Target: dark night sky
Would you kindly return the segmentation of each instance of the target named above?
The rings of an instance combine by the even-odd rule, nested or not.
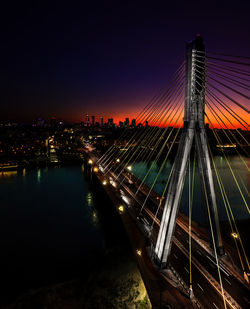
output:
[[[69,120],[80,121],[86,113],[108,116],[121,117],[132,116],[143,107],[154,93],[163,86],[184,59],[185,42],[193,39],[196,33],[201,33],[209,50],[233,54],[248,55],[250,50],[249,29],[249,21],[250,1],[243,1],[201,1],[170,1],[177,4],[170,4],[167,0],[163,2],[152,1],[149,3],[144,1],[140,2],[118,1],[112,3],[107,1],[84,1],[78,2],[46,1],[9,1],[5,6],[1,6],[1,49],[0,53],[1,73],[1,119],[31,120],[40,116],[45,117],[54,116]]]

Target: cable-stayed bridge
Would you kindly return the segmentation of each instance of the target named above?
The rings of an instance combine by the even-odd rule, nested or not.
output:
[[[90,150],[90,162],[104,186],[110,186],[117,197],[117,194],[122,202],[118,205],[120,212],[127,211],[144,234],[146,251],[138,250],[139,255],[148,254],[156,268],[169,280],[179,280],[196,308],[250,308],[250,299],[249,278],[250,268],[247,253],[247,244],[240,233],[225,179],[214,157],[214,153],[219,151],[227,166],[227,170],[239,196],[240,205],[249,217],[249,189],[239,170],[235,169],[231,159],[232,153],[239,158],[242,167],[249,173],[249,132],[250,58],[206,51],[202,38],[198,34],[195,40],[186,44],[186,59],[173,76],[169,83],[149,102],[136,119],[138,125],[133,128],[128,127],[117,141],[102,156]],[[195,189],[199,182],[202,198],[197,202],[205,208],[209,238],[201,235],[200,230],[195,227],[192,220],[192,212],[195,201]],[[223,202],[234,247],[229,249],[223,239],[218,212],[218,198]],[[188,215],[186,219],[179,215],[179,209],[182,198],[188,206]],[[146,167],[138,173],[132,172],[137,162],[144,162]],[[156,192],[155,187],[159,180],[163,178],[161,192]],[[165,168],[169,161],[173,163],[165,175]],[[183,197],[183,188],[186,183],[188,195]],[[198,169],[199,181],[194,176]]]

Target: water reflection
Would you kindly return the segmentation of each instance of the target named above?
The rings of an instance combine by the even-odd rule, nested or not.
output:
[[[12,177],[17,175],[17,171],[3,171],[5,172],[1,172],[0,175],[1,178],[7,178]]]
[[[37,182],[40,183],[41,181],[41,171],[39,168],[37,171]]]
[[[250,201],[250,196],[249,192],[250,184],[250,176],[249,172],[250,162],[250,158],[244,158],[244,163],[240,158],[231,156],[229,159],[232,171],[230,169],[226,160],[221,156],[215,156],[214,160],[218,170],[218,173],[224,185],[225,191],[230,202],[235,219],[249,218],[249,213],[246,206]],[[157,177],[158,171],[161,166],[151,161],[149,169],[146,164],[147,163],[139,162],[133,165],[133,173],[142,180],[144,179],[145,183],[150,186],[154,184],[153,190],[160,194],[162,194],[171,170],[172,165],[169,161],[164,167],[158,178]],[[201,214],[201,207],[200,207],[202,199],[201,193],[202,189],[200,182],[200,178],[198,168],[195,168],[195,175],[194,200],[194,207],[193,212],[194,220],[202,224],[205,222],[204,214]],[[214,174],[214,176],[216,195],[220,218],[223,220],[227,219],[227,216],[225,207],[218,183]],[[180,206],[181,211],[188,215],[188,183],[186,179],[184,186],[182,198]],[[157,179],[155,183],[153,181]]]
[[[95,211],[93,211],[92,216],[93,223],[96,227],[97,226],[99,222],[97,212]]]
[[[87,201],[87,205],[90,207],[94,206],[93,205],[93,196],[91,192],[88,192],[87,196],[86,197]]]

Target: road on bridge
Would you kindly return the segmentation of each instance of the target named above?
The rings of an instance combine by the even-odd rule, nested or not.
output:
[[[218,269],[215,259],[210,249],[210,252],[192,237],[192,278],[194,294],[204,308],[225,308],[223,300],[222,293],[219,282]],[[184,222],[179,218],[177,222],[169,262],[185,283],[189,287],[190,276],[189,271],[189,238],[188,229]],[[118,191],[130,212],[132,211],[134,216],[138,217],[143,203],[146,197],[146,193],[142,186],[140,191],[137,193],[138,183],[137,187],[126,170],[117,173],[109,172],[105,175],[106,179],[110,179],[115,191]],[[249,295],[250,291],[249,287],[244,284],[235,277],[230,270],[221,263],[219,264],[226,304],[227,308],[246,308],[250,307]],[[159,201],[155,199],[155,194],[152,194],[148,199],[140,217],[138,224],[142,224],[142,220],[146,232],[154,221],[151,239],[155,242],[158,234],[159,226],[162,212],[161,208],[156,217],[155,215]],[[94,162],[98,159],[91,154]]]

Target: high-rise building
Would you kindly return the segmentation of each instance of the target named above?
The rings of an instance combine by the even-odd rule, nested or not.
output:
[[[148,121],[146,119],[145,123],[145,127],[148,127]]]
[[[92,116],[92,126],[95,126],[95,116]]]
[[[102,128],[103,126],[103,117],[100,117],[100,124]]]
[[[113,127],[114,123],[113,122],[113,118],[109,118],[111,119],[108,119],[108,125],[109,127]]]
[[[85,124],[84,122],[85,126],[89,126],[90,125],[90,121],[88,113],[85,117]]]
[[[119,127],[122,128],[123,126],[123,122],[121,121],[119,121]]]
[[[136,119],[132,119],[131,124],[132,127],[135,127],[136,125]]]
[[[125,118],[124,125],[124,126],[128,127],[126,126],[129,126],[129,118]]]
[[[56,126],[57,122],[56,117],[51,117],[50,122],[51,127],[52,126]]]
[[[44,126],[45,121],[41,118],[38,118],[36,122],[36,125],[39,126]]]

